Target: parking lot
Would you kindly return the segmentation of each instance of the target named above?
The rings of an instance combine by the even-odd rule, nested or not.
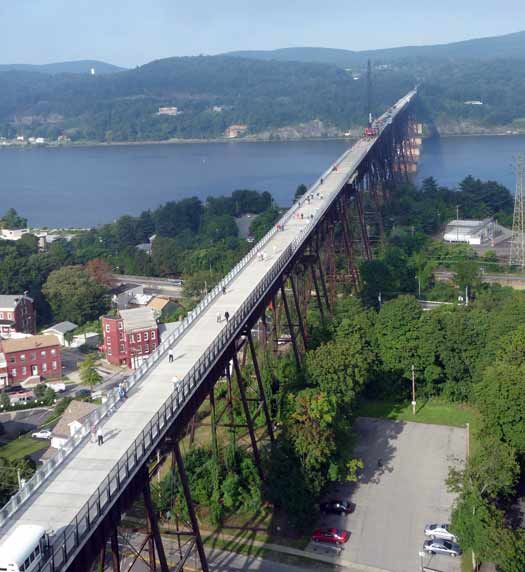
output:
[[[332,497],[349,498],[355,505],[355,512],[347,516],[327,515],[321,518],[320,526],[336,526],[350,531],[351,535],[339,557],[341,563],[354,563],[389,572],[418,572],[421,564],[419,554],[425,539],[424,528],[427,523],[449,522],[453,496],[446,491],[445,482],[449,466],[464,460],[466,451],[466,429],[415,423],[396,422],[382,419],[359,418],[355,426],[358,437],[355,455],[363,459],[365,467],[358,483],[342,484],[332,491]],[[430,569],[445,572],[460,572],[460,559],[438,555],[425,557],[423,565]]]

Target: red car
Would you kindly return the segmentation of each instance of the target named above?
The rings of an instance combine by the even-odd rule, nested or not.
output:
[[[343,544],[348,541],[350,535],[348,531],[340,529],[334,528],[319,528],[314,531],[311,538],[315,542],[322,542],[338,544]]]

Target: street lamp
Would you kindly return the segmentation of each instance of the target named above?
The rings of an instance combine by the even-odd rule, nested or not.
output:
[[[412,410],[414,417],[416,413],[416,403],[415,382],[415,367],[413,363],[411,367],[412,377]]]

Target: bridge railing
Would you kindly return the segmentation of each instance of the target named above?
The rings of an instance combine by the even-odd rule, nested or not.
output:
[[[80,510],[70,525],[53,536],[50,557],[39,569],[43,572],[56,572],[64,566],[72,552],[80,545],[93,528],[97,526],[102,516],[111,503],[119,496],[120,492],[154,451],[160,438],[165,433],[203,378],[223,353],[226,347],[234,340],[239,328],[243,325],[255,306],[283,270],[297,250],[307,237],[305,229],[313,223],[309,222],[298,237],[283,251],[267,273],[210,345],[206,351],[179,383],[174,385],[174,391],[121,458],[111,470],[105,480]]]

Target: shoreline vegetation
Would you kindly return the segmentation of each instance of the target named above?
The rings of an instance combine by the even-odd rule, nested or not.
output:
[[[49,142],[38,144],[24,144],[16,143],[0,146],[0,149],[17,149],[24,150],[38,148],[73,148],[96,147],[124,147],[131,146],[164,145],[209,144],[240,143],[245,144],[262,143],[320,142],[329,141],[346,141],[353,144],[358,140],[358,136],[340,136],[273,138],[255,136],[236,138],[193,138],[189,139],[181,138],[176,138],[165,140],[115,141],[111,142],[89,140],[64,143]],[[439,138],[496,137],[516,137],[525,136],[525,129],[507,130],[496,129],[488,131],[456,132],[451,130],[439,132],[423,137],[424,140]]]

